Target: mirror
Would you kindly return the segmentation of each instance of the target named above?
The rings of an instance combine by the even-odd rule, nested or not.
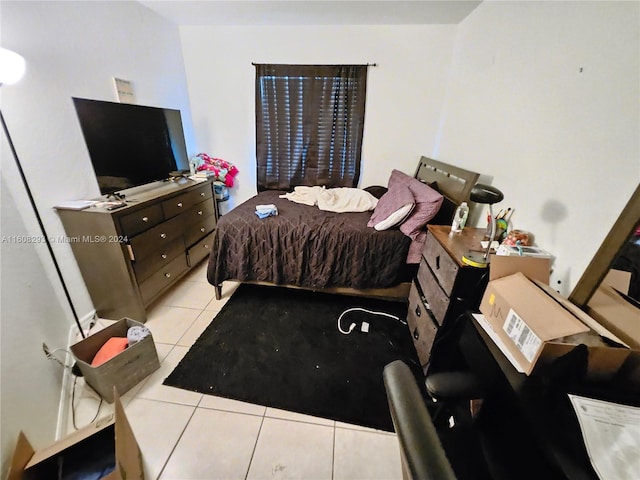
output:
[[[640,275],[640,184],[635,191],[580,279],[569,297],[570,301],[585,310],[591,297],[611,268],[620,269],[631,272],[632,276],[629,294],[640,291],[638,275]],[[640,302],[640,298],[634,296],[635,301]]]

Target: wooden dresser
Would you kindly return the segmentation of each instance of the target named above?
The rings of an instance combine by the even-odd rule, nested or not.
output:
[[[467,310],[477,309],[488,280],[488,268],[476,268],[463,263],[462,258],[470,249],[477,250],[481,249],[480,241],[483,240],[485,229],[467,227],[460,233],[450,235],[450,225],[429,225],[427,237],[417,275],[413,281],[410,290],[407,320],[421,364],[425,370],[429,364],[432,347],[436,338],[462,314]]]
[[[102,318],[118,319],[128,317],[141,322],[146,321],[146,308],[194,266],[208,256],[218,217],[217,205],[214,198],[212,182],[207,180],[184,180],[180,182],[169,182],[126,198],[128,206],[115,210],[93,207],[82,210],[57,210],[62,222],[84,280],[98,314]]]

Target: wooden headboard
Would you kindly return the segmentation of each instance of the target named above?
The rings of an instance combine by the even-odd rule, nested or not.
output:
[[[476,184],[480,174],[458,167],[451,165],[423,156],[420,160],[414,176],[423,183],[432,184],[439,192],[445,196],[445,200],[439,212],[436,216],[430,223],[437,224],[449,224],[458,205],[463,202],[468,202],[471,189]]]

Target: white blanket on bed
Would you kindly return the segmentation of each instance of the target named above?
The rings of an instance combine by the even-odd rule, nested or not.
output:
[[[296,186],[292,192],[280,195],[280,198],[285,198],[291,201],[312,206],[316,205],[321,210],[341,213],[346,212],[361,212],[373,210],[377,206],[378,199],[363,189],[344,187],[327,189],[320,186]]]

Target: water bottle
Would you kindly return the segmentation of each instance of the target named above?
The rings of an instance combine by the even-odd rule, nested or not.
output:
[[[469,208],[466,202],[462,202],[457,208],[454,214],[451,229],[452,232],[461,232],[463,229],[466,223],[469,211]]]

